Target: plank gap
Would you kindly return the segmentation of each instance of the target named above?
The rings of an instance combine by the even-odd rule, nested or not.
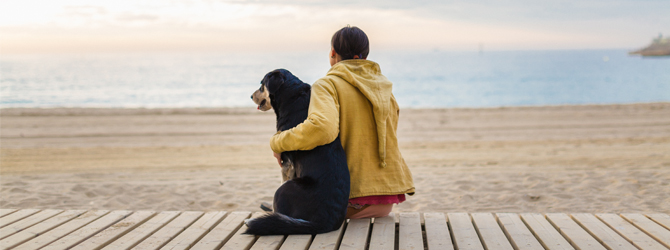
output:
[[[348,229],[349,220],[347,218],[346,222],[348,223],[343,223],[342,230],[340,233],[336,245],[335,243],[336,247],[333,249],[340,249],[341,245],[341,242],[347,229]]]
[[[521,219],[519,215],[515,213],[496,213],[496,216],[500,225],[501,225],[503,231],[506,235],[510,241],[509,241],[515,249],[528,250],[543,250],[545,249],[528,227]]]
[[[162,248],[178,237],[181,234],[188,228],[201,218],[205,213],[201,212],[196,212],[200,214],[197,215],[193,217],[195,218],[189,218],[190,220],[189,222],[185,223],[183,227],[181,226],[177,227],[178,232],[177,232],[168,239],[161,243],[159,245],[156,249],[158,249]],[[187,211],[176,217],[178,218],[182,216],[186,216],[188,219],[188,215],[192,214]],[[164,226],[168,226],[171,224],[169,223],[168,223]],[[155,233],[161,232],[160,231],[160,230],[156,232]],[[184,218],[179,218],[182,219]]]
[[[592,237],[602,245],[606,247],[606,248],[610,248],[602,241],[604,240],[601,239],[590,230],[583,224],[578,220],[571,214],[569,215],[568,215],[573,221],[585,231]]]
[[[595,216],[626,240],[627,240],[635,246],[641,249],[661,249],[666,248],[659,242],[654,239],[650,236],[645,233],[634,225],[626,220],[621,216],[616,214],[604,213],[595,214]]]
[[[215,228],[226,218],[227,218],[230,213],[229,212],[225,212],[225,214],[217,221],[196,239],[188,249],[192,248],[194,246]]]
[[[575,249],[571,243],[562,235],[560,231],[555,228],[546,218],[543,214],[535,213],[523,213],[519,215],[526,226],[545,249]]]
[[[105,230],[115,224],[131,215],[131,214],[135,212],[124,210],[119,210],[115,211],[112,211],[106,215],[101,217],[90,223],[84,227],[70,233],[71,236],[68,238],[72,238],[70,243],[65,242],[62,244],[66,244],[65,248],[69,249],[74,247],[79,244],[89,239],[95,235]],[[61,242],[67,238],[64,237],[59,240]],[[115,215],[119,217],[115,218]],[[45,249],[49,249],[47,246]],[[78,239],[77,237],[82,237]]]
[[[609,249],[624,250],[637,250],[638,248],[634,246],[626,239],[619,235],[616,231],[612,230],[609,226],[598,219],[592,214],[580,213],[576,214],[571,214],[572,219],[574,220],[600,243],[604,246]]]
[[[39,236],[48,232],[54,228],[58,227],[67,223],[76,218],[80,215],[86,212],[85,210],[67,210],[60,214],[38,224],[25,229],[10,236],[0,241],[0,245],[10,248],[15,247],[19,245],[29,241]]]
[[[650,219],[652,220],[663,227],[668,230],[670,230],[670,215],[666,214],[648,214],[644,216],[646,216]]]
[[[399,219],[396,219],[395,227],[394,240],[394,249],[398,249],[399,245],[399,236],[400,228]]]
[[[17,211],[19,209],[6,209],[2,208],[4,209],[0,209],[0,218],[1,218]]]
[[[560,228],[552,219],[545,215],[546,220],[547,220],[552,227],[554,227],[555,230],[559,232],[559,234],[563,236],[572,247],[576,249],[580,249],[578,245],[567,235],[565,231]]]
[[[346,219],[340,227],[336,230],[326,233],[320,234],[315,235],[310,244],[309,250],[334,250],[340,248],[340,242],[343,237],[344,233],[347,228],[347,224]]]
[[[374,222],[376,218],[371,218],[369,225],[369,229],[367,233],[367,237],[365,247],[365,249],[369,249],[370,247],[370,243],[372,235],[373,228],[374,226]]]
[[[49,219],[56,216],[65,210],[54,210],[48,209],[39,212],[29,217],[0,229],[0,239],[3,239],[15,234],[23,230],[31,227]]]
[[[449,218],[446,213],[445,215],[445,219],[447,223],[447,228],[448,228],[451,240],[453,250],[454,249],[458,249],[457,245],[456,244],[455,237],[453,229],[452,224],[449,219]]]
[[[426,229],[425,223],[422,223],[421,226],[421,235],[423,243],[423,246],[427,248],[428,247],[428,243]],[[423,214],[420,216],[423,218]],[[423,219],[421,220],[423,221]]]
[[[486,243],[484,238],[482,236],[482,232],[481,234],[480,229],[479,227],[469,213],[468,214],[469,218],[470,216],[471,223],[472,223],[479,240],[482,244],[484,249],[489,249]]]
[[[141,225],[148,221],[159,213],[154,212],[150,212],[153,213],[136,223],[130,226],[118,234],[111,237],[102,243],[98,246],[93,249],[98,250],[103,248],[120,238],[131,232]],[[108,230],[116,225],[120,223],[124,223],[124,220],[128,219],[132,215],[136,216],[142,213],[150,213],[147,211],[136,211],[132,213],[134,214],[129,215],[121,220],[113,224],[105,230]],[[78,245],[73,247],[72,249],[83,248],[83,244],[100,234],[105,232],[103,230],[97,234],[90,237],[84,241],[80,242]]]
[[[510,235],[508,231],[500,220],[498,215],[496,214],[494,214],[494,218],[496,222],[503,232],[508,242],[510,242],[510,243],[514,249],[518,249],[517,245]]]
[[[670,249],[670,233],[666,229],[647,217],[640,214],[621,214],[620,216],[631,224],[636,227],[643,232],[666,247]]]
[[[215,226],[199,241],[191,248],[198,249],[221,249],[236,233],[238,231],[242,228],[244,224],[244,220],[251,216],[251,212],[231,212],[227,214],[225,219],[220,222]]]
[[[150,219],[135,228],[122,236],[106,245],[103,249],[130,249],[135,247],[140,244],[147,239],[160,230],[166,225],[170,223],[183,212],[177,211],[165,211],[163,212],[157,213]],[[145,235],[141,235],[142,232],[135,232],[134,230],[140,227],[145,227],[150,231]],[[138,239],[133,239],[133,234],[139,234],[141,237]],[[118,241],[122,239],[129,241],[135,241],[129,243]],[[156,228],[150,228],[153,226],[150,224],[155,224],[160,223]],[[151,220],[158,218],[158,221],[154,222]],[[165,222],[160,220],[167,218]],[[131,237],[128,239],[123,239],[129,236]]]

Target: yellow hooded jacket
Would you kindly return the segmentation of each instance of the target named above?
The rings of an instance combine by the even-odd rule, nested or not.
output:
[[[316,81],[312,86],[308,117],[304,122],[293,128],[276,134],[271,139],[271,149],[278,154],[285,151],[308,150],[334,141],[339,134],[346,155],[351,178],[350,199],[366,196],[378,195],[413,194],[415,189],[410,171],[400,153],[396,135],[399,112],[399,108],[392,93],[392,83],[382,74],[378,64],[368,60],[353,59],[339,62],[330,69],[326,76]]]

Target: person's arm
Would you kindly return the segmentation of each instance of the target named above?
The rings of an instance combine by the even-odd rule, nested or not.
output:
[[[318,146],[327,144],[335,140],[339,133],[339,105],[337,95],[333,85],[323,80],[315,82],[312,87],[308,115],[307,119],[295,127],[276,134],[271,139],[270,143],[272,150],[276,153],[299,150],[310,150]]]

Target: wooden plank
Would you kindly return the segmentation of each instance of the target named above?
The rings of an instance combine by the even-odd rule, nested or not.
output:
[[[454,238],[454,243],[457,249],[461,250],[470,249],[474,249],[483,250],[484,248],[476,231],[470,217],[467,213],[448,213],[448,222],[451,228]]]
[[[285,240],[280,249],[278,250],[307,250],[312,240],[312,235],[288,235]]]
[[[391,212],[388,216],[374,219],[373,227],[370,239],[369,250],[395,250],[395,235],[396,229],[395,214]]]
[[[7,215],[17,211],[17,209],[10,209],[2,208],[4,209],[0,209],[0,217],[3,217]]]
[[[55,216],[40,223],[23,230],[12,235],[0,241],[0,245],[2,249],[6,249],[14,247],[38,236],[73,219],[82,214],[86,212],[85,210],[68,210]]]
[[[268,235],[266,236],[262,236],[258,237],[258,238],[250,249],[251,250],[277,250],[282,244],[286,236],[282,235]]]
[[[224,243],[228,241],[233,235],[236,232],[242,227],[244,220],[248,218],[252,214],[249,212],[231,212],[226,218],[194,245],[191,249],[198,250],[209,250],[220,249]]]
[[[544,248],[532,233],[523,222],[518,214],[510,213],[497,213],[496,215],[500,224],[502,227],[503,231],[512,245],[515,249],[524,250],[544,250]]]
[[[61,238],[56,241],[51,243],[43,248],[43,250],[53,250],[68,249],[88,238],[105,229],[117,222],[128,216],[133,211],[121,210],[116,210],[118,211],[113,211],[78,229]]]
[[[188,212],[183,212],[176,218],[147,238],[134,247],[133,249],[141,250],[158,249],[162,247],[197,220],[197,219],[203,215],[203,212],[191,211],[186,211]]]
[[[0,229],[0,239],[6,238],[11,235],[34,225],[50,218],[64,211],[60,210],[47,209],[37,213],[31,216],[12,224]]]
[[[647,216],[652,220],[669,230],[670,230],[670,215],[666,214],[662,214],[658,213],[660,214],[648,214]]]
[[[563,213],[550,213],[546,214],[547,218],[554,227],[558,229],[561,234],[577,249],[582,250],[582,249],[587,250],[593,249],[596,250],[606,250],[606,248],[586,231],[574,221],[567,215]]]
[[[206,213],[190,226],[180,234],[161,249],[179,250],[181,249],[185,250],[190,248],[192,246],[208,232],[214,226],[221,221],[226,214],[226,212],[220,211]]]
[[[420,249],[424,249],[420,215],[419,213],[399,213],[399,219],[398,246],[400,250]]]
[[[475,227],[477,231],[480,236],[484,246],[487,249],[514,250],[511,244],[508,240],[505,234],[500,227],[496,220],[491,213],[474,213],[471,214]]]
[[[367,243],[371,220],[368,218],[366,219],[353,219],[349,220],[348,224],[343,237],[341,241],[339,249],[346,250],[364,250]]]
[[[309,250],[336,250],[339,246],[339,242],[342,237],[344,230],[346,227],[346,223],[342,223],[344,224],[337,230],[332,231],[327,233],[317,234],[314,238]]]
[[[17,211],[8,215],[4,217],[0,218],[0,228],[2,228],[16,222],[20,220],[28,217],[40,211],[39,209],[24,209]]]
[[[140,225],[131,231],[104,247],[103,249],[108,250],[125,249],[129,249],[134,246],[138,244],[157,231],[169,223],[181,213],[177,211],[164,211],[156,215],[146,222]]]
[[[522,219],[529,228],[544,247],[551,250],[556,249],[574,249],[566,239],[547,221],[543,215],[539,214],[524,213],[520,215]]]
[[[452,250],[454,249],[446,219],[445,215],[442,213],[424,213],[424,221],[426,234],[427,246],[429,250],[439,249]]]
[[[638,249],[632,245],[632,244],[622,237],[608,226],[591,214],[581,213],[579,214],[572,214],[573,219],[587,231],[592,235],[602,244],[609,249],[618,250],[633,250]]]
[[[93,211],[89,211],[41,235],[23,244],[19,245],[16,249],[38,249],[47,245],[57,240],[82,227],[103,216],[110,212],[107,210],[95,210]]]
[[[248,226],[244,225],[224,244],[222,250],[240,250],[244,249],[245,250],[250,248],[258,237],[254,235],[243,234],[247,227]],[[267,213],[257,212],[252,215],[252,218],[257,218],[266,214]]]
[[[157,212],[149,211],[138,211],[131,214],[131,215],[108,228],[72,248],[72,250],[83,250],[100,249],[103,247],[116,240],[138,226],[150,219]]]
[[[619,216],[615,214],[595,214],[598,218],[607,224],[613,229],[630,242],[637,247],[641,249],[650,250],[662,249],[667,250],[664,246],[659,243]]]
[[[636,226],[641,230],[665,246],[665,247],[670,248],[670,231],[641,214],[625,213],[620,216],[632,223]]]

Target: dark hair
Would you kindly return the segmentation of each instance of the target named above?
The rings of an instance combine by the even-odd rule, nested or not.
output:
[[[367,36],[360,28],[347,26],[337,31],[333,36],[331,40],[331,44],[336,53],[341,56],[343,60],[353,59],[355,55],[359,55],[359,59],[363,59],[367,58],[369,51],[369,41]]]

